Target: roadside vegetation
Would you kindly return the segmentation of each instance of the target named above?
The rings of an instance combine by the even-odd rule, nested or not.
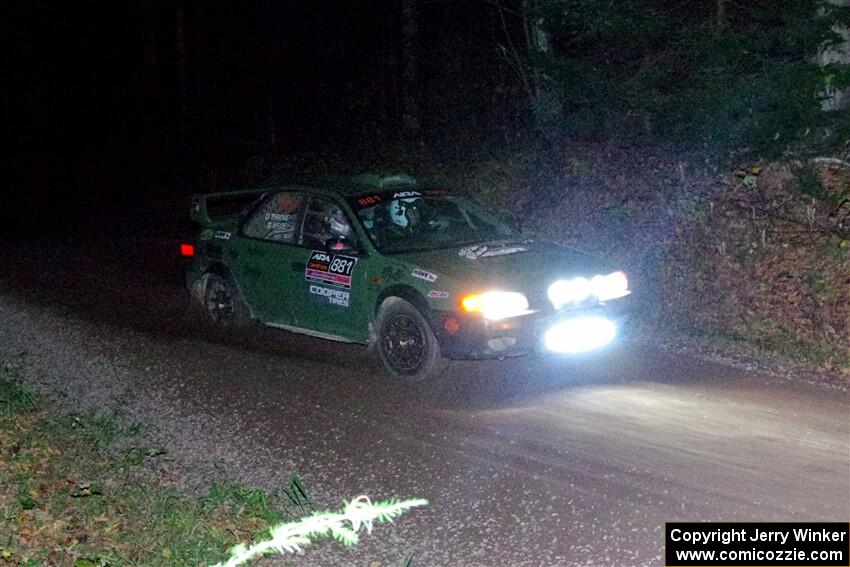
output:
[[[110,565],[206,565],[225,557],[230,546],[239,541],[249,540],[283,518],[263,493],[246,487],[213,485],[203,498],[190,498],[175,488],[164,448],[136,446],[141,426],[127,425],[119,414],[79,415],[57,415],[49,400],[36,396],[8,365],[0,365],[0,511],[5,527],[0,532],[0,565],[72,565],[79,567]]]
[[[739,349],[768,352],[850,374],[850,165],[833,160],[811,161],[742,168],[721,178],[713,194],[699,198],[677,232],[677,239],[666,253],[658,284],[665,295],[658,312],[674,323],[671,331],[681,331]]]
[[[116,411],[94,415],[62,414],[50,400],[35,394],[9,365],[0,361],[0,523],[0,565],[21,566],[62,565],[89,567],[128,565],[162,566],[227,564],[238,565],[265,554],[298,550],[320,539],[334,539],[348,545],[357,544],[359,530],[371,531],[373,523],[390,521],[411,507],[426,504],[422,500],[373,504],[363,497],[351,501],[339,514],[319,513],[295,474],[282,490],[282,501],[275,502],[263,491],[235,484],[212,484],[206,494],[196,497],[179,490],[175,477],[178,473],[164,448],[143,446],[143,426],[129,423]]]

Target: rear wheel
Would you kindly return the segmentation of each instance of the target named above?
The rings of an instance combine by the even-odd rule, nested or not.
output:
[[[387,371],[394,376],[409,382],[419,382],[443,374],[449,362],[441,356],[439,344],[428,322],[419,310],[410,303],[397,297],[387,299],[378,311],[375,342],[373,346]]]
[[[203,308],[208,320],[217,325],[225,327],[239,326],[245,324],[249,320],[247,308],[235,284],[228,278],[211,273],[205,276],[207,280],[204,287],[203,296]]]

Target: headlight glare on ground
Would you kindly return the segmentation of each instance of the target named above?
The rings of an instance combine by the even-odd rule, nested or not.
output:
[[[590,351],[604,346],[611,342],[616,336],[617,331],[616,326],[612,321],[602,317],[582,317],[561,322],[554,325],[544,333],[544,346],[550,351],[557,353],[573,354]]]
[[[529,313],[529,304],[526,296],[520,293],[499,291],[491,291],[480,294],[471,294],[463,296],[459,301],[463,311],[481,313],[486,320],[498,320],[521,315]]]

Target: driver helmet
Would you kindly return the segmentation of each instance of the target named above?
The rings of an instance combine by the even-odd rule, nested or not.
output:
[[[334,235],[344,237],[350,237],[352,230],[350,225],[345,215],[341,210],[338,209],[330,215],[329,222],[329,226],[330,230]]]
[[[421,203],[421,198],[407,198],[405,199],[398,199],[391,202],[389,208],[390,216],[394,224],[404,228],[406,228],[410,221],[406,213],[410,209],[417,209]]]

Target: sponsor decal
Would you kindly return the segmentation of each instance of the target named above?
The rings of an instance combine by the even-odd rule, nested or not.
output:
[[[344,290],[313,284],[309,284],[309,291],[311,301],[322,304],[343,307],[350,307],[350,293]]]
[[[284,240],[292,240],[297,229],[297,220],[295,215],[287,213],[264,213],[266,232],[265,239]]]
[[[226,231],[216,231],[215,233],[215,237],[216,239],[225,240],[229,240],[231,237],[231,233]]]
[[[362,207],[366,207],[380,203],[382,199],[380,195],[371,195],[369,196],[365,196],[357,199],[357,204]]]
[[[457,253],[459,256],[474,260],[480,257],[492,257],[517,253],[526,252],[529,248],[522,246],[507,246],[491,248],[486,245],[477,245],[461,248]]]
[[[441,190],[437,191],[427,190],[423,192],[414,190],[394,191],[390,189],[370,194],[363,195],[354,198],[349,202],[356,208],[364,208],[373,206],[390,200],[399,199],[407,199],[425,196],[446,194]]]
[[[213,229],[204,229],[200,234],[200,239],[203,240],[207,240],[212,239],[214,234],[212,230]]]
[[[428,297],[431,298],[436,298],[445,299],[449,297],[449,293],[444,291],[433,290],[429,292]]]
[[[295,227],[293,221],[270,221],[266,223],[266,228],[271,231],[278,232],[295,232]]]
[[[351,285],[351,275],[358,258],[340,255],[331,255],[323,251],[318,251],[314,250],[306,266],[305,273],[305,280],[327,284],[348,289]]]
[[[421,196],[421,193],[417,191],[400,191],[402,192],[397,192],[393,195],[393,199],[400,199],[413,197],[417,197]]]
[[[486,245],[476,245],[462,248],[457,252],[458,256],[459,256],[474,260],[478,258],[486,252],[487,252],[488,248]]]
[[[433,282],[438,279],[438,275],[432,272],[427,271],[419,268],[414,268],[411,274],[412,276],[429,282]]]
[[[292,216],[291,214],[283,213],[265,213],[264,218],[268,221],[284,221],[291,220]]]
[[[527,251],[528,249],[522,246],[509,246],[505,247],[487,250],[480,256],[485,257],[490,257],[513,254]]]

